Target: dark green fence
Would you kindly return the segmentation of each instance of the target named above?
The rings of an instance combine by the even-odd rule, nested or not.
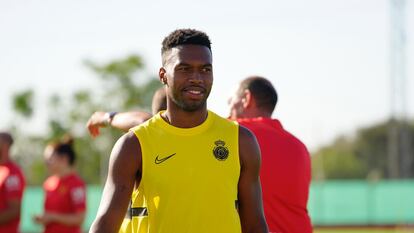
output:
[[[376,182],[354,181],[330,181],[328,182],[314,182],[311,187],[309,203],[309,211],[314,225],[371,225],[400,224],[414,224],[414,181],[386,181]],[[32,222],[32,215],[42,212],[43,202],[43,193],[41,187],[28,187],[25,192],[23,204],[23,211],[21,228],[22,232],[41,232],[42,228]],[[94,219],[101,196],[101,188],[98,186],[88,186],[88,201],[87,218],[84,225],[86,231]]]

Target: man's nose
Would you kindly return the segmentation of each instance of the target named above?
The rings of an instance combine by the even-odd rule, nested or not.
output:
[[[196,71],[192,73],[190,77],[190,82],[195,83],[201,83],[205,80],[204,79],[201,73]]]

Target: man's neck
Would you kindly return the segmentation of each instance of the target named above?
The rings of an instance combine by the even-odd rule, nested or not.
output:
[[[173,126],[180,128],[192,128],[202,124],[207,118],[208,112],[206,108],[203,109],[191,112],[182,110],[174,110],[168,109],[161,115],[166,122]]]
[[[59,172],[57,175],[62,178],[63,177],[67,176],[73,172],[73,169],[71,167],[67,167],[69,168],[66,168]]]
[[[0,152],[1,153],[2,153],[0,156],[0,164],[5,164],[5,163],[9,162],[9,155],[3,152]]]
[[[243,112],[239,118],[256,118],[260,117],[267,118],[271,118],[271,115],[273,114],[257,109],[250,109],[250,110]]]

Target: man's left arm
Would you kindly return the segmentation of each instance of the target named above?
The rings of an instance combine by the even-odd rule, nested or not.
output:
[[[243,233],[261,233],[268,232],[268,230],[263,211],[261,187],[259,178],[261,159],[260,150],[255,137],[249,130],[239,125],[239,151],[241,168],[238,188],[239,212]]]
[[[17,218],[21,213],[21,205],[22,199],[25,183],[24,178],[16,174],[13,174],[6,178],[4,185],[5,199],[7,207],[0,211],[0,224],[3,224]]]
[[[0,211],[0,225],[3,224],[7,223],[20,215],[21,205],[21,200],[18,198],[12,198],[14,199],[9,199],[7,202],[7,208]]]

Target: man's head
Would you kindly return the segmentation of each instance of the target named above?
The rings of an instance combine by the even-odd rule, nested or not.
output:
[[[230,114],[231,119],[243,118],[264,117],[271,117],[277,102],[278,97],[275,89],[269,80],[262,77],[256,76],[252,76],[242,80],[237,89],[233,95],[229,100]]]
[[[10,158],[8,158],[9,154],[9,151],[14,141],[13,138],[10,133],[4,132],[0,132],[0,162],[4,162]]]
[[[165,89],[166,88],[162,87],[155,92],[152,101],[152,114],[154,115],[158,113],[159,111],[166,110],[167,106],[166,95]]]
[[[52,142],[47,145],[44,152],[44,158],[48,169],[51,174],[57,174],[66,168],[74,166],[76,158],[76,154],[73,148],[73,143],[74,141],[72,137],[66,134],[62,140],[63,141]]]
[[[212,65],[211,43],[207,35],[203,32],[191,29],[179,29],[171,33],[163,40],[161,52],[162,58],[162,63],[163,67],[159,69],[159,77],[161,82],[166,85],[167,104],[169,108],[178,108],[187,111],[195,111],[206,107],[206,101],[210,93],[213,80]]]

